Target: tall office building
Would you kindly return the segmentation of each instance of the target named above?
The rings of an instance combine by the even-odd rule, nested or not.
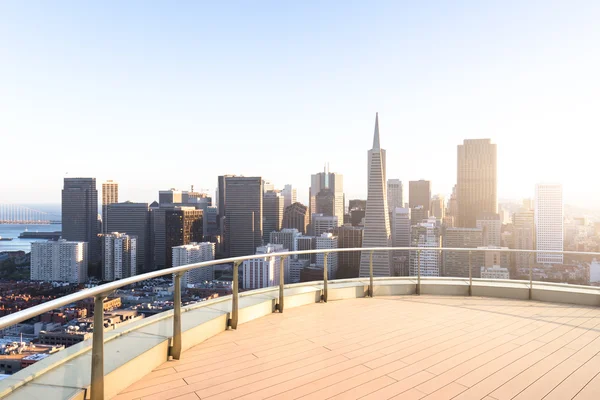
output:
[[[312,219],[313,220],[312,224],[313,236],[319,236],[323,233],[328,232],[339,226],[339,222],[337,216],[325,216],[321,214],[313,214]]]
[[[185,245],[194,242],[202,242],[203,236],[203,212],[192,207],[174,207],[176,208],[165,210],[165,265],[167,268],[172,266],[172,248],[178,246]]]
[[[298,230],[294,228],[288,229],[285,228],[278,232],[271,232],[270,237],[269,244],[282,244],[283,248],[289,251],[296,251],[296,239],[302,235]]]
[[[315,214],[321,214],[325,216],[334,216],[338,217],[338,222],[341,222],[338,215],[335,214],[336,210],[336,198],[335,193],[328,188],[324,188],[317,194],[315,202],[316,206]]]
[[[185,245],[176,246],[172,248],[172,263],[173,267],[192,264],[214,260],[215,256],[215,244],[208,242],[196,243],[198,242],[192,242]],[[185,272],[184,276],[182,278],[182,284],[187,286],[188,285],[200,283],[214,280],[214,267],[211,266],[193,269]]]
[[[424,218],[427,219],[430,215],[431,191],[431,182],[424,180],[420,180],[418,181],[409,181],[409,207],[413,209],[419,206],[423,207],[424,214]]]
[[[368,151],[368,195],[366,207],[364,232],[363,241],[363,247],[389,247],[391,243],[389,216],[389,208],[387,202],[386,175],[386,151],[380,147],[380,141],[378,119],[378,114],[376,114],[375,129],[372,149]],[[386,251],[373,252],[373,272],[374,276],[390,276],[390,254]],[[360,275],[362,277],[370,276],[370,252],[361,252]]]
[[[284,211],[284,199],[280,192],[272,190],[274,191],[266,191],[263,196],[263,242],[266,244],[269,240],[271,232],[273,232],[281,230]]]
[[[127,202],[121,203],[108,204],[107,210],[111,217],[104,225],[108,232],[120,232],[137,238],[136,245],[136,273],[146,272],[152,270],[152,259],[150,237],[150,220],[149,207],[147,203],[138,203]]]
[[[294,228],[298,230],[301,234],[307,234],[307,227],[309,223],[308,207],[298,202],[296,202],[291,205],[285,208],[284,213],[282,224],[282,228]]]
[[[392,247],[410,247],[411,243],[411,221],[409,208],[397,207],[392,214],[392,222],[391,226],[392,238]],[[408,272],[409,250],[394,250],[392,256],[393,276],[408,276],[409,270]]]
[[[87,273],[88,265],[88,242],[73,242],[62,239],[57,241],[37,242],[32,243],[31,250],[31,268],[30,270],[31,280],[40,281],[56,281],[74,283],[85,283],[88,277]]]
[[[537,184],[535,191],[535,214],[536,250],[558,251],[563,251],[564,239],[563,225],[564,221],[563,200],[562,185],[558,184]],[[563,254],[537,253],[537,264],[563,264]]]
[[[296,242],[295,246],[297,251],[312,250],[316,249],[316,238],[313,236],[300,236],[296,238]],[[301,260],[307,260],[311,263],[315,263],[315,254],[300,254],[295,257],[296,259]]]
[[[220,197],[219,201],[224,201],[224,256],[229,257],[235,257],[254,254],[256,248],[262,246],[263,234],[263,182],[261,177],[226,176],[223,180],[225,187],[223,192],[226,199]]]
[[[100,261],[100,248],[98,214],[98,196],[95,178],[64,178],[64,187],[62,191],[62,238],[68,241],[83,242],[88,242],[88,261],[91,263],[96,263]],[[100,269],[92,272],[96,276],[101,277]]]
[[[102,240],[103,245],[102,252],[103,280],[108,281],[117,280],[137,275],[137,237],[117,232],[113,232],[103,235]]]
[[[280,269],[281,257],[276,256],[276,253],[284,251],[283,246],[278,244],[277,245],[269,244],[269,245],[257,247],[255,254],[260,257],[244,261],[242,265],[243,271],[243,277],[242,284],[244,289],[255,289],[275,286],[279,285],[280,279]],[[284,282],[289,282],[289,257],[284,257]]]
[[[389,212],[393,213],[396,208],[400,208],[404,207],[404,202],[403,183],[398,179],[387,179],[387,196]]]
[[[173,188],[167,190],[163,190],[159,191],[159,204],[163,205],[164,204],[179,204],[183,203],[183,193],[180,191]]]
[[[483,246],[501,246],[502,242],[501,232],[502,224],[499,214],[495,213],[480,213],[476,218],[476,228],[481,228],[483,231]]]
[[[218,218],[218,211],[216,206],[208,206],[203,212],[203,235],[207,241],[211,241],[206,238],[215,237],[218,233],[218,226],[217,222]]]
[[[427,215],[427,211],[424,206],[420,205],[410,209],[411,225],[415,225],[424,221],[428,219]]]
[[[528,209],[526,210],[521,210],[513,215],[513,238],[514,248],[520,250],[535,250],[535,214],[533,210]],[[514,255],[515,267],[518,274],[522,275],[528,271],[530,266],[535,260],[532,254],[524,253],[515,253]]]
[[[471,255],[469,256],[469,252],[461,251],[444,250],[442,254],[443,260],[443,276],[454,277],[469,277],[469,257],[471,257],[472,277],[479,277],[480,272],[482,252],[471,251]],[[483,228],[446,228],[443,237],[443,247],[448,248],[477,248],[483,246]]]
[[[103,226],[102,233],[110,232],[107,228],[109,216],[108,205],[115,203],[118,203],[118,183],[111,180],[102,183],[102,228]]]
[[[337,173],[329,172],[327,164],[324,170],[324,172],[311,175],[311,185],[309,189],[309,214],[312,224],[312,214],[318,213],[316,204],[317,196],[323,189],[329,189],[334,195],[335,210],[333,215],[338,217],[339,224],[343,223],[344,209],[343,175]]]
[[[284,198],[284,208],[286,208],[293,204],[297,202],[297,190],[290,185],[291,184],[286,184],[281,192]]]
[[[338,249],[338,237],[333,235],[332,233],[322,233],[321,235],[316,237],[316,249],[321,250]],[[336,279],[338,267],[338,255],[337,251],[332,253],[328,253],[327,260],[327,267],[328,279]],[[316,253],[316,267],[323,269],[324,267],[324,253]]]
[[[333,235],[337,237],[337,244],[338,248],[361,248],[363,240],[364,228],[360,227],[355,227],[350,224],[345,224],[332,230]],[[358,277],[360,262],[361,252],[357,251],[351,252],[341,252],[337,253],[338,266],[337,273],[337,278],[353,278]]]
[[[457,193],[458,215],[457,227],[476,227],[477,216],[483,213],[497,213],[497,144],[492,144],[490,139],[473,139],[464,141],[463,145],[458,145],[457,158]]]
[[[430,214],[440,220],[443,220],[445,216],[446,207],[445,203],[445,199],[443,195],[439,194],[434,196],[433,197],[431,201]]]
[[[420,270],[420,276],[440,276],[441,268],[441,256],[439,250],[426,250],[426,248],[432,247],[439,248],[441,243],[441,234],[435,218],[432,217],[427,220],[420,223],[412,227],[411,232],[411,247],[420,247],[425,249],[420,252],[416,250],[410,250],[410,261],[409,272],[410,276],[416,276]]]

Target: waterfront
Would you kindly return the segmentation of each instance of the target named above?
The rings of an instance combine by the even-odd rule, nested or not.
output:
[[[18,235],[25,231],[34,232],[46,232],[61,231],[61,224],[35,225],[37,224],[26,225],[12,224],[0,224],[0,237],[7,238],[13,238],[13,241],[0,241],[0,252],[5,251],[17,251],[21,250],[27,252],[31,252],[31,243],[41,241],[46,241],[43,239],[19,239]]]

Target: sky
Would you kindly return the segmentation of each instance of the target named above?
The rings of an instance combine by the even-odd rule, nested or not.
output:
[[[431,180],[433,193],[449,194],[456,181],[456,148],[464,139],[489,138],[498,145],[498,193],[500,198],[532,197],[536,182],[562,182],[566,203],[595,208],[600,202],[598,168],[600,136],[600,1],[352,1],[160,2],[150,1],[60,2],[5,0],[0,3],[0,203],[59,203],[63,177],[88,176],[120,182],[120,200],[152,202],[161,188],[206,189],[213,195],[219,174],[261,176],[282,188],[287,182],[297,187],[299,200],[306,201],[311,174],[320,172],[327,161],[331,171],[343,174],[346,198],[367,198],[367,152],[372,143],[375,113],[379,112],[382,147],[387,150],[387,178]]]

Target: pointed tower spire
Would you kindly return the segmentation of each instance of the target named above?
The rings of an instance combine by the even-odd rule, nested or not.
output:
[[[373,145],[373,149],[379,149],[380,147],[379,127],[378,124],[378,113],[376,113],[375,129],[374,134]]]

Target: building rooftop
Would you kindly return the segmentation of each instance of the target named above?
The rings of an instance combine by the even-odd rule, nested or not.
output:
[[[298,399],[507,399],[598,399],[600,386],[600,311],[597,307],[495,298],[422,295],[347,299],[307,305],[286,310],[283,314],[273,313],[246,323],[237,330],[224,331],[185,351],[180,360],[165,362],[148,375],[121,392],[115,399]]]

